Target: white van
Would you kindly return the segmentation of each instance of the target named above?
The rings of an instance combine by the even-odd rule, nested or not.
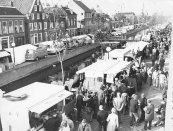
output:
[[[64,45],[63,42],[61,43],[56,41],[56,44],[54,45],[53,41],[46,41],[46,42],[39,43],[39,47],[45,47],[46,46],[47,47],[47,52],[48,52],[48,54],[53,54],[56,53],[57,51],[62,51],[63,50],[63,47],[62,47]],[[62,45],[62,46],[61,45]]]

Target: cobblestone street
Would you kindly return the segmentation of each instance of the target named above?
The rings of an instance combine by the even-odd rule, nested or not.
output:
[[[155,107],[156,109],[160,103],[162,99],[161,93],[160,90],[155,88],[151,86],[150,88],[148,85],[149,84],[145,84],[144,86],[143,84],[143,88],[141,92],[137,92],[138,95],[142,94],[140,93],[144,93],[146,94],[146,98],[151,100]],[[119,131],[141,131],[142,128],[143,130],[144,122],[140,124],[142,125],[138,127],[134,127],[133,129],[130,129],[130,127],[129,123],[130,119],[129,114],[125,115],[122,115],[122,123],[120,125]],[[83,118],[85,118],[91,126],[92,130],[93,131],[98,131],[98,124],[96,119],[93,120],[93,122],[89,122],[89,120],[88,116],[86,112],[83,112]],[[164,127],[152,127],[152,131],[164,131]],[[166,69],[168,69],[169,61],[169,57],[168,59],[165,55],[166,60],[165,58],[165,65]],[[75,124],[75,131],[77,131],[79,123],[80,122],[74,122]],[[151,66],[151,61],[148,61],[147,59],[146,63],[150,66]],[[157,118],[155,114],[155,118],[153,122],[154,124],[157,120]]]

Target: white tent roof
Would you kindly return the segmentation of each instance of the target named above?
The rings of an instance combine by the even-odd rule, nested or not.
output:
[[[131,45],[126,47],[125,49],[127,50],[131,49],[129,50],[133,50],[133,48],[135,52],[136,50],[137,52],[138,46],[141,52],[145,47],[145,46],[150,44],[150,43],[142,41],[138,42],[135,42],[131,44]]]
[[[123,55],[129,50],[121,49],[115,49],[109,52],[109,57],[112,58],[118,58],[123,57]]]
[[[70,96],[72,93],[65,90],[64,91],[64,86],[54,85],[37,82],[36,82],[16,90],[9,93],[5,94],[5,96],[9,96],[7,95],[18,97],[24,95],[22,94],[26,94],[27,95],[26,99],[22,100],[12,100],[4,97],[1,101],[1,111],[4,110],[2,111],[10,110],[16,107],[21,107],[23,110],[24,108],[26,109],[39,114],[51,107],[57,103],[61,101],[66,97]]]
[[[110,60],[106,61],[102,60],[100,61],[95,63],[91,65],[90,66],[83,69],[77,72],[77,74],[81,73],[85,73],[85,77],[103,77],[104,72],[110,68],[114,66],[121,61],[117,60]]]
[[[108,74],[107,75],[106,81],[112,83],[113,83],[113,79],[119,72],[124,70],[131,67],[129,66],[133,63],[125,61],[122,61],[120,62],[116,65],[109,69],[104,72],[104,74]]]

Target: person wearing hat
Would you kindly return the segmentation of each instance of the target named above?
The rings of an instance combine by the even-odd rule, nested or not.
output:
[[[80,123],[78,127],[78,131],[92,131],[90,124],[89,125],[86,121],[86,119],[83,119],[81,123]]]
[[[144,109],[147,105],[147,100],[144,93],[142,93],[141,96],[140,105],[141,113],[140,122],[144,121],[145,117],[145,113]]]
[[[103,131],[106,131],[107,121],[106,120],[108,116],[108,112],[103,109],[103,105],[100,105],[99,108],[99,110],[97,114],[97,120],[99,124],[99,127],[98,131],[102,131],[103,128]]]
[[[154,120],[154,112],[155,108],[153,104],[152,105],[151,100],[147,100],[147,105],[144,109],[145,113],[145,121],[144,126],[142,130],[145,131],[143,130],[147,130],[147,126],[149,122],[149,124],[148,129],[151,130],[152,121]]]

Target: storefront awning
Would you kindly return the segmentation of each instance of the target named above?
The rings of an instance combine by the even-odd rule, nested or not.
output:
[[[4,51],[0,51],[0,58],[8,56],[10,56],[10,54],[8,52]]]
[[[72,95],[72,93],[68,91],[64,90],[60,91],[62,92],[59,92],[56,94],[41,102],[32,107],[29,108],[30,111],[33,112],[40,114],[51,107],[55,105],[66,98],[67,97],[71,95]]]

